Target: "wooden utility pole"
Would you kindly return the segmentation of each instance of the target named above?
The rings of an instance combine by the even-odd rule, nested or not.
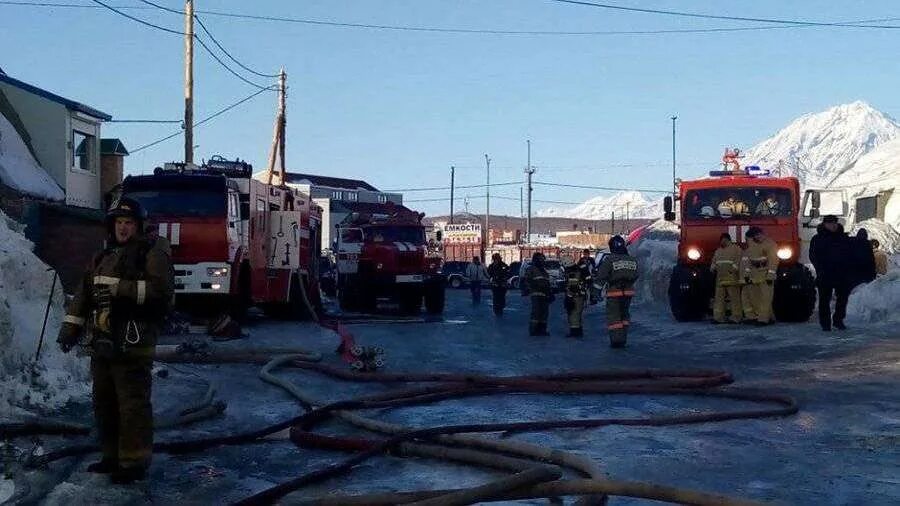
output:
[[[284,185],[285,179],[285,139],[286,117],[286,74],[283,68],[279,74],[278,103],[278,110],[273,130],[273,139],[267,167],[267,184],[272,185],[275,170],[276,158],[280,158],[278,163],[279,175],[279,183]]]
[[[490,164],[491,160],[487,154],[485,154],[486,168],[486,207],[484,239],[486,247],[490,247]]]
[[[185,7],[185,98],[184,125],[185,132],[184,139],[184,163],[193,163],[193,74],[194,18],[194,5],[193,0],[186,0]]]
[[[527,165],[525,171],[527,178],[527,206],[526,229],[526,237],[525,241],[526,243],[530,242],[530,238],[532,225],[532,191],[533,193],[532,177],[535,171],[531,166],[531,144],[530,140],[527,140]]]
[[[452,224],[454,223],[454,204],[455,182],[455,166],[450,166],[450,212],[449,223]]]

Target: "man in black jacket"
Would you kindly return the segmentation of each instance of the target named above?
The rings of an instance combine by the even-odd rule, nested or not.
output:
[[[507,285],[509,278],[509,267],[502,259],[500,254],[496,253],[492,255],[492,262],[487,269],[491,285],[494,314],[498,316],[502,315],[504,309],[506,305],[506,299]]]
[[[841,331],[845,329],[844,320],[850,292],[852,288],[854,265],[847,265],[852,262],[851,241],[834,215],[827,215],[823,220],[811,242],[809,253],[810,259],[816,271],[816,281],[818,289],[819,319],[823,331],[830,331],[833,326]],[[831,310],[831,301],[833,294],[836,298],[833,316]]]

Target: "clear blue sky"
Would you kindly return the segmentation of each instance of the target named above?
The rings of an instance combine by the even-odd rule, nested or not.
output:
[[[679,175],[696,175],[717,162],[724,146],[750,147],[801,114],[859,98],[896,117],[900,111],[900,30],[806,27],[723,33],[610,36],[513,36],[399,32],[243,20],[204,15],[207,26],[234,55],[251,66],[272,74],[284,65],[289,77],[287,161],[290,169],[366,179],[383,189],[447,185],[450,164],[458,165],[457,185],[484,183],[484,152],[493,157],[493,182],[521,179],[526,156],[525,139],[532,139],[536,180],[612,186],[666,188],[670,184],[671,114],[678,114]],[[0,66],[12,76],[99,108],[120,119],[147,118],[180,119],[183,105],[183,38],[139,25],[103,9],[40,8],[0,5]],[[513,30],[632,30],[735,27],[762,25],[611,11],[541,0],[335,0],[277,1],[197,0],[197,9],[203,9],[359,23]],[[731,15],[834,21],[900,17],[900,8],[892,1],[624,1],[608,1],[615,4]],[[198,158],[217,154],[248,159],[257,167],[265,165],[275,110],[275,95],[264,94],[195,131]],[[196,66],[196,118],[201,118],[255,91],[231,76],[200,50]],[[104,126],[104,137],[117,136],[132,149],[170,133],[177,125],[111,125]],[[180,137],[130,157],[125,164],[132,174],[183,156]],[[534,199],[581,202],[599,192],[538,187]],[[181,17],[149,8],[128,13],[177,30],[184,29]],[[518,214],[519,202],[492,200],[492,210]],[[446,211],[448,202],[410,204],[431,214]],[[407,193],[407,199],[447,197],[446,192]],[[492,194],[518,197],[518,187],[494,188]],[[482,189],[459,191],[458,210],[465,194],[482,195]],[[484,199],[472,199],[470,210],[483,211]],[[135,0],[106,0],[114,5],[141,5]],[[182,8],[180,0],[156,0],[171,8]],[[58,0],[90,5],[89,0]]]

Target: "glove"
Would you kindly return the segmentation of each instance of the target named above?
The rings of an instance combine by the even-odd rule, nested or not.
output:
[[[72,348],[78,344],[81,332],[81,327],[78,326],[71,323],[63,323],[61,327],[57,338],[57,342],[64,353],[68,353]]]
[[[94,285],[93,299],[97,309],[94,314],[94,324],[96,329],[107,334],[112,332],[110,318],[112,299],[113,296],[111,290],[110,285]]]
[[[751,280],[750,277],[745,277],[744,280],[745,284],[751,284]]]

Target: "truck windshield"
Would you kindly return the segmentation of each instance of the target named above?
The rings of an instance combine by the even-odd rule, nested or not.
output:
[[[366,232],[367,238],[376,243],[386,242],[389,243],[398,242],[411,243],[416,246],[425,244],[425,237],[424,230],[419,227],[398,227],[377,226],[369,228]]]
[[[207,191],[198,191],[194,190],[189,192],[174,190],[163,190],[159,191],[146,190],[134,192],[128,192],[127,196],[135,199],[145,208],[149,216],[209,217],[226,217],[226,199],[224,193]]]
[[[683,206],[684,218],[692,220],[752,219],[757,218],[788,217],[793,215],[791,191],[787,189],[771,188],[726,188],[722,189],[711,189],[691,190],[687,192]]]

